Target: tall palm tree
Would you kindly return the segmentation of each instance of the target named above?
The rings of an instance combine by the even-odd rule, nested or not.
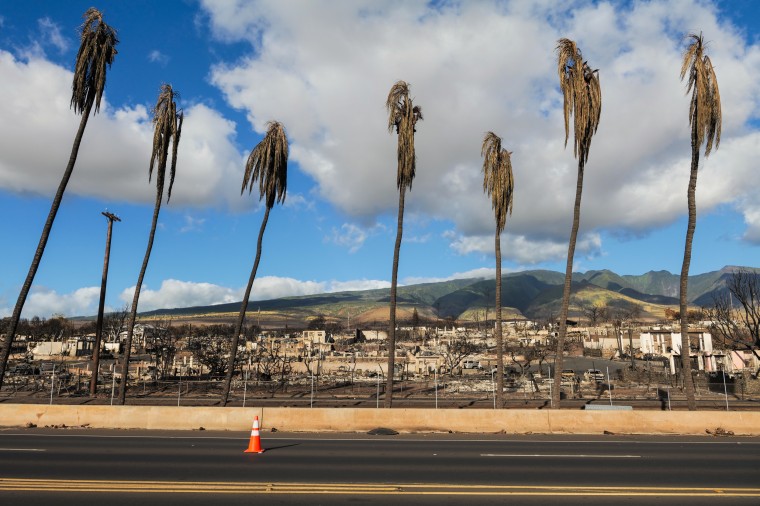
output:
[[[687,194],[688,202],[688,221],[680,283],[681,347],[681,360],[685,394],[689,410],[696,410],[695,390],[691,373],[691,366],[689,352],[687,288],[693,237],[696,224],[696,205],[695,194],[698,171],[700,146],[705,142],[705,157],[709,156],[714,143],[717,150],[720,140],[722,119],[720,97],[717,80],[710,59],[705,53],[705,45],[701,34],[689,34],[691,42],[684,53],[680,76],[682,81],[688,74],[687,93],[692,92],[689,114],[689,121],[691,128],[691,146],[692,150],[690,176]]]
[[[251,151],[246,164],[241,190],[241,194],[248,188],[249,194],[253,190],[255,183],[259,181],[259,188],[260,200],[265,198],[265,211],[258,236],[255,260],[241,305],[240,311],[232,339],[232,344],[222,397],[222,406],[228,403],[239,339],[242,329],[249,299],[261,257],[263,235],[268,221],[269,214],[275,203],[281,203],[285,202],[287,183],[288,141],[284,127],[280,122],[273,121],[268,123],[267,132],[261,142]]]
[[[101,14],[96,8],[90,8],[84,14],[84,21],[81,27],[81,41],[76,60],[72,88],[72,96],[70,104],[76,114],[81,114],[79,127],[75,136],[69,160],[54,198],[29,270],[16,303],[5,338],[0,349],[0,386],[1,388],[11,348],[23,308],[43,255],[54,221],[76,162],[80,145],[91,111],[98,113],[106,80],[106,72],[113,62],[117,52],[115,47],[118,43],[115,30],[104,22]]]
[[[502,148],[502,139],[489,130],[485,136],[482,144],[481,155],[484,159],[483,164],[483,172],[484,176],[483,189],[491,198],[496,221],[495,240],[496,272],[496,292],[495,296],[496,316],[496,323],[495,334],[497,350],[497,388],[496,400],[499,407],[503,407],[504,403],[503,387],[504,389],[504,351],[502,329],[502,307],[501,300],[502,288],[500,236],[505,227],[507,216],[511,214],[512,208],[514,185],[510,152]]]
[[[557,342],[556,358],[552,396],[552,405],[557,409],[560,405],[561,376],[564,346],[567,328],[567,317],[571,289],[573,261],[580,218],[580,211],[584,171],[588,158],[592,138],[598,127],[602,105],[601,90],[598,73],[598,69],[592,70],[584,60],[581,51],[573,40],[563,38],[558,41],[556,48],[558,56],[558,75],[564,100],[565,147],[569,137],[569,117],[573,115],[574,155],[578,161],[576,193],[574,207],[574,213],[569,242],[565,276]]]
[[[388,348],[388,368],[386,392],[384,404],[386,408],[392,407],[393,387],[393,380],[395,364],[397,284],[398,264],[403,228],[404,201],[407,188],[411,190],[416,168],[416,157],[414,143],[415,126],[418,121],[423,119],[421,107],[413,105],[413,101],[409,94],[409,85],[403,81],[398,81],[392,86],[386,101],[386,108],[389,114],[388,125],[389,132],[396,131],[397,137],[397,187],[399,191],[399,202],[397,228],[392,271],[392,282],[390,294],[390,314]]]
[[[122,378],[119,389],[119,404],[125,404],[131,348],[141,288],[151,253],[164,191],[165,179],[170,147],[171,145],[171,157],[170,174],[167,195],[167,203],[169,202],[176,171],[178,149],[183,121],[183,112],[177,109],[175,99],[180,97],[169,84],[162,84],[156,104],[153,109],[154,136],[149,167],[149,182],[155,169],[156,175],[156,194],[152,222],[145,254],[138,277],[133,298],[124,351],[122,369]]]
[[[90,396],[95,397],[97,390],[97,383],[99,367],[99,361],[102,336],[104,314],[104,310],[110,255],[110,251],[113,221],[121,222],[120,218],[112,213],[106,211],[101,213],[108,219],[107,233],[101,284],[99,303],[96,326],[96,334],[92,357],[92,374],[90,384]]]

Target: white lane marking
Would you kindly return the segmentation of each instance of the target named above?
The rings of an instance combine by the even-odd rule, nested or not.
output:
[[[529,458],[533,457],[554,458],[641,458],[641,455],[606,455],[578,454],[575,455],[571,454],[481,454],[480,457],[508,457],[523,458],[527,457]]]
[[[12,451],[21,452],[43,452],[47,451],[46,449],[26,448],[0,448],[0,451],[5,451],[14,452]]]

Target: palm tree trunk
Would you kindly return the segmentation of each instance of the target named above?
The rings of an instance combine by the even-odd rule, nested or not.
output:
[[[681,328],[681,370],[683,377],[683,382],[688,408],[691,412],[696,409],[695,389],[691,373],[690,344],[688,329],[688,305],[687,300],[689,271],[693,237],[696,225],[696,206],[695,193],[698,173],[699,153],[699,147],[695,141],[695,134],[696,122],[694,122],[692,137],[692,158],[688,193],[688,222],[683,261],[680,279],[680,306]]]
[[[107,281],[110,253],[113,219],[109,218],[108,221],[107,236],[104,261],[101,286],[98,313],[96,327],[96,334],[93,352],[92,367],[92,375],[90,383],[90,396],[94,397],[97,391],[97,387],[99,363],[100,348],[102,337],[103,318]]]
[[[571,289],[573,261],[580,219],[580,212],[584,171],[584,163],[579,159],[573,221],[569,242],[562,302],[559,318],[559,330],[557,339],[554,378],[552,396],[552,404],[555,409],[560,409],[561,377],[563,362],[563,353],[567,329],[567,319]]]
[[[622,337],[622,324],[621,322],[620,326],[617,326],[615,331],[616,333],[616,337],[618,344],[618,346],[619,358],[622,359],[624,353]]]
[[[221,401],[221,406],[226,406],[228,402],[231,386],[239,340],[239,335],[241,334],[247,308],[249,299],[257,272],[261,256],[263,236],[269,218],[270,207],[267,207],[263,218],[258,237],[256,254],[254,263],[241,305],[240,311],[232,338],[230,356]]]
[[[157,183],[157,190],[152,223],[146,250],[133,297],[127,337],[124,351],[122,355],[122,376],[119,388],[118,404],[124,405],[126,400],[126,392],[128,379],[129,365],[134,330],[140,293],[144,277],[152,250],[163,193],[163,183],[160,179]],[[146,339],[144,333],[142,338]]]
[[[399,256],[402,238],[403,228],[403,221],[405,194],[405,189],[402,187],[399,192],[399,205],[398,212],[397,233],[394,250],[394,254],[392,272],[392,283],[390,293],[390,307],[389,324],[388,347],[388,365],[384,408],[392,408],[393,385],[395,362],[396,328],[397,283]]]
[[[498,224],[496,225],[495,244],[496,268],[496,294],[495,292],[496,317],[495,336],[497,351],[497,364],[496,401],[499,408],[504,407],[504,350],[502,330],[502,304],[501,300],[502,290],[501,257],[500,238],[500,232]]]
[[[629,340],[629,347],[631,363],[631,369],[634,370],[636,369],[634,351],[632,337],[632,330],[630,327],[627,329]]]
[[[8,360],[22,311],[40,263],[56,216],[58,211],[66,188],[73,171],[77,158],[79,149],[93,103],[88,102],[81,116],[80,123],[73,144],[69,160],[54,198],[29,270],[14,308],[5,338],[0,349],[0,389],[2,386]]]

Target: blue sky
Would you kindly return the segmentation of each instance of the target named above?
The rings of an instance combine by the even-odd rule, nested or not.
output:
[[[393,81],[405,79],[426,115],[417,132],[418,171],[412,190],[408,195],[399,276],[403,283],[493,275],[493,215],[482,187],[480,145],[484,132],[494,130],[512,152],[516,186],[514,209],[501,241],[505,271],[545,268],[563,271],[575,188],[576,160],[564,144],[561,97],[556,82],[554,44],[564,35],[577,41],[591,65],[600,69],[604,110],[586,170],[576,270],[609,269],[625,275],[655,270],[680,271],[685,230],[689,156],[688,100],[678,74],[685,33],[703,31],[720,83],[724,116],[722,144],[701,166],[697,193],[698,221],[691,267],[693,275],[731,265],[756,266],[760,245],[760,181],[756,170],[760,152],[760,7],[753,1],[554,2],[188,1],[98,1],[106,21],[119,31],[119,53],[108,75],[104,107],[88,124],[76,166],[23,316],[96,313],[106,231],[105,209],[123,218],[114,227],[107,305],[115,309],[130,301],[147,241],[155,189],[147,180],[151,130],[149,112],[162,82],[178,89],[186,116],[173,196],[163,209],[139,310],[239,301],[251,268],[262,212],[256,195],[240,194],[244,161],[271,119],[284,122],[291,144],[287,201],[273,210],[266,233],[262,261],[252,299],[389,286],[396,217],[395,138],[386,131],[385,97]],[[82,14],[92,1],[1,2],[0,6],[0,143],[0,234],[4,239],[0,276],[0,316],[11,313],[68,156],[79,118],[69,108],[71,77]]]

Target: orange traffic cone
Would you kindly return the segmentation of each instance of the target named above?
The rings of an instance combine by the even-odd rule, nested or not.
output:
[[[261,446],[259,426],[259,421],[258,416],[255,416],[254,419],[250,439],[248,449],[245,450],[244,453],[262,453],[265,451]]]

